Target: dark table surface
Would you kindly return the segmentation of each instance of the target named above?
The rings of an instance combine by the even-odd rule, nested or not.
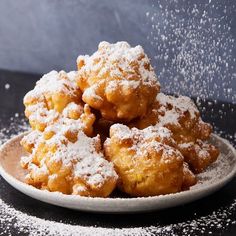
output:
[[[48,220],[52,220],[58,222],[62,222],[74,225],[89,226],[98,226],[108,228],[123,228],[144,227],[154,226],[149,233],[164,235],[182,235],[184,231],[186,235],[236,235],[236,226],[235,222],[236,216],[236,209],[235,205],[236,195],[236,177],[228,184],[219,191],[210,196],[192,203],[169,209],[155,212],[129,215],[109,215],[95,214],[69,210],[60,207],[56,207],[33,199],[17,191],[7,183],[0,177],[0,197],[5,203],[18,210],[29,215]],[[25,93],[34,86],[35,81],[39,79],[39,75],[26,74],[14,72],[0,71],[0,130],[8,128],[12,121],[11,117],[15,117],[17,112],[21,116],[23,110],[22,99]],[[236,116],[236,105],[219,101],[217,103],[206,101],[200,101],[199,108],[202,112],[203,119],[214,124],[216,132],[220,132],[221,136],[230,140],[233,145],[236,145],[235,138],[236,124],[235,126]],[[204,225],[195,229],[192,226],[191,222],[199,222],[199,219],[213,219],[218,217],[217,214],[221,208],[226,216],[218,215],[222,218],[220,228],[214,223]],[[28,233],[23,234],[17,226],[11,225],[9,229],[1,220],[4,216],[0,215],[0,235],[28,235]],[[163,228],[173,224],[178,226],[172,227],[170,231],[161,232],[160,227]],[[9,136],[18,131],[10,128],[10,132],[5,134]],[[9,89],[4,88],[6,84],[10,85]]]

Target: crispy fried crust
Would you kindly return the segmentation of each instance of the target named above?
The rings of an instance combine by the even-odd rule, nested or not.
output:
[[[179,145],[179,149],[184,156],[185,157],[185,161],[189,164],[190,168],[194,170],[195,173],[200,173],[206,169],[209,165],[216,161],[219,154],[219,150],[214,146],[210,144],[202,142],[201,140],[198,140],[194,143],[189,143],[181,144]]]
[[[125,42],[119,42],[115,44],[110,44],[106,42],[99,43],[98,51],[91,56],[79,56],[77,60],[78,70],[78,84],[83,92],[83,101],[92,107],[100,111],[103,117],[108,120],[115,121],[129,121],[135,118],[144,116],[154,100],[156,95],[159,90],[159,84],[153,69],[148,58],[144,52],[141,46],[131,48],[129,44]]]
[[[183,187],[186,188],[196,183],[195,181],[191,181],[190,171],[186,171],[184,165],[183,157],[179,151],[168,145],[173,145],[173,140],[171,136],[171,132],[165,128],[149,127],[143,130],[139,130],[135,128],[131,129],[126,126],[119,124],[117,124],[110,127],[110,139],[105,140],[104,148],[107,159],[113,162],[116,170],[120,178],[119,179],[118,186],[120,190],[132,196],[151,196],[179,192]]]
[[[56,71],[51,71],[51,72],[43,76],[36,84],[33,90],[29,91],[24,97],[25,113],[26,117],[27,117],[32,128],[36,130],[43,131],[47,126],[52,124],[58,121],[63,113],[67,117],[74,119],[78,119],[83,112],[84,103],[83,103],[81,98],[82,94],[81,90],[76,86],[75,78],[77,73],[73,72],[67,73],[63,71],[58,72]]]
[[[203,142],[208,140],[212,131],[212,126],[209,124],[202,121],[200,114],[197,108],[190,98],[183,96],[177,97],[170,96],[160,93],[157,97],[155,102],[152,107],[149,111],[146,116],[133,122],[128,125],[131,127],[136,127],[142,129],[151,125],[156,125],[154,126],[160,127],[164,126],[171,130],[173,134],[173,138],[176,142],[178,146],[177,148],[179,149],[185,158],[185,160],[190,166],[190,167],[195,173],[199,173],[206,169],[208,166],[216,160],[219,154],[218,149],[214,146]]]
[[[78,122],[74,123],[68,123],[62,123],[47,127],[43,133],[38,131],[33,131],[23,138],[21,143],[25,149],[31,153],[30,155],[21,159],[21,166],[29,171],[29,173],[26,177],[26,182],[40,189],[45,189],[53,192],[56,191],[68,194],[72,194],[84,196],[103,197],[108,197],[116,186],[117,176],[112,164],[105,160],[101,148],[100,136],[98,136],[91,138],[85,135],[78,127]]]

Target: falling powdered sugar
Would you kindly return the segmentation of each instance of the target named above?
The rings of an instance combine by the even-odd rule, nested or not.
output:
[[[18,113],[14,113],[18,115],[17,116],[15,115],[11,117],[10,118],[10,124],[7,126],[0,126],[0,145],[4,144],[7,141],[14,136],[18,134],[29,130],[29,126],[28,123],[22,114],[20,116]],[[1,118],[0,120],[0,125],[1,123]]]
[[[8,90],[10,89],[10,84],[6,83],[5,85],[5,89]]]
[[[146,13],[147,25],[150,29],[148,36],[148,40],[152,46],[154,52],[153,56],[155,60],[157,74],[162,86],[163,91],[169,93],[189,95],[203,99],[210,99],[217,103],[216,99],[220,99],[226,101],[236,102],[236,82],[235,65],[236,59],[233,52],[235,51],[235,40],[232,33],[231,25],[233,25],[233,18],[235,10],[235,4],[222,2],[222,1],[191,2],[179,0],[171,0],[167,2],[159,0],[153,1],[153,7],[151,11]]]

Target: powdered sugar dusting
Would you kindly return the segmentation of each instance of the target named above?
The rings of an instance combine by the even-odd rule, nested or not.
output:
[[[146,128],[141,131],[139,129],[135,128],[130,129],[128,126],[120,124],[113,124],[111,128],[112,135],[115,135],[118,139],[123,140],[133,138],[138,141],[140,139],[147,140],[152,139],[156,137],[160,138],[161,141],[165,139],[170,139],[172,138],[172,134],[170,130],[164,127],[158,127],[150,126]]]
[[[95,93],[96,88],[97,90],[97,85],[95,85],[97,84],[93,85],[85,90],[83,94],[83,97],[87,97],[89,98],[93,97],[93,98],[97,100],[95,101],[101,101],[103,100],[102,97],[101,97]]]
[[[144,52],[143,48],[139,45],[135,47],[131,47],[127,42],[118,42],[114,44],[109,43],[104,41],[99,43],[98,50],[94,54],[89,57],[88,55],[84,56],[79,56],[77,60],[78,65],[80,65],[80,62],[83,61],[82,72],[91,72],[92,70],[98,72],[97,76],[102,78],[108,74],[113,77],[122,79],[124,76],[124,72],[130,74],[130,78],[128,77],[128,81],[132,79],[132,74],[138,73],[140,77],[139,79],[144,83],[152,82],[153,83],[157,83],[157,79],[154,71],[152,67],[146,68],[149,63],[149,59]],[[134,67],[133,63],[139,63]],[[127,78],[123,78],[126,80]]]
[[[42,130],[47,126],[55,122],[59,117],[63,109],[67,106],[67,110],[65,112],[66,116],[74,107],[77,113],[82,109],[81,107],[78,111],[79,105],[74,104],[75,101],[79,103],[82,107],[80,99],[81,97],[81,92],[77,86],[75,79],[77,72],[73,71],[67,73],[63,71],[58,72],[56,71],[51,71],[43,76],[40,80],[36,82],[34,89],[30,91],[24,96],[25,114],[29,119],[31,126],[37,129]]]
[[[207,168],[207,170],[197,175],[198,177],[198,184],[192,187],[192,189],[199,188],[203,185],[205,186],[210,185],[216,181],[220,180],[224,178],[225,174],[231,172],[235,166],[235,159],[231,158],[231,151],[229,148],[225,148],[223,144],[220,142],[218,142],[213,136],[212,140],[213,138],[214,145],[218,147],[220,151],[220,154],[216,161]],[[204,147],[203,150],[204,152]]]
[[[83,112],[83,106],[81,104],[77,104],[73,102],[69,103],[63,110],[62,115],[65,117],[69,117],[70,113],[74,111],[79,112],[77,113],[82,114]]]
[[[50,109],[52,110],[48,110],[45,106],[45,104],[41,103],[37,103],[37,104],[27,107],[27,112],[31,113],[29,116],[29,120],[35,122],[33,121],[38,122],[44,124],[50,124],[54,123],[57,118],[58,120],[59,114],[57,111]]]
[[[118,81],[112,80],[114,81],[109,81],[109,82],[106,88],[106,92],[113,91],[113,90],[115,91],[116,90],[116,86],[119,85],[121,87],[126,88],[127,91],[129,87],[133,88],[134,89],[138,88],[139,84],[140,86],[140,81],[130,81],[124,80]]]
[[[8,83],[5,84],[5,89],[8,90],[10,89],[10,84]]]
[[[196,114],[199,114],[199,112],[197,108],[193,102],[189,97],[183,96],[175,97],[166,95],[162,93],[159,93],[157,96],[156,100],[158,101],[161,106],[167,107],[167,105],[171,105],[172,107],[176,107],[182,113],[189,112],[191,119],[192,119],[196,118]]]
[[[121,141],[128,142],[130,145],[130,149],[135,151],[134,157],[138,157],[143,156],[144,153],[150,148],[163,153],[163,156],[170,156],[169,159],[173,154],[183,160],[183,157],[179,151],[166,144],[174,145],[172,144],[176,142],[172,139],[172,132],[168,129],[164,127],[150,126],[142,130],[135,128],[131,128],[131,129],[127,126],[120,124],[113,124],[110,129],[110,136],[116,138],[118,142]],[[106,141],[109,142],[109,139]]]
[[[58,72],[56,71],[51,71],[43,76],[39,81],[37,81],[35,88],[27,93],[24,98],[25,103],[30,98],[38,98],[42,97],[42,101],[43,100],[43,96],[45,96],[45,94],[54,92],[55,93],[63,92],[65,94],[70,94],[76,91],[77,87],[75,81],[75,77],[77,73],[73,71],[68,73],[68,74],[63,71]]]
[[[54,134],[50,139],[46,140],[41,138],[43,134],[39,132],[35,133],[35,131],[31,134],[27,135],[23,140],[30,144],[32,142],[32,138],[37,143],[33,149],[32,154],[30,154],[30,158],[23,157],[22,162],[28,161],[28,170],[32,170],[34,174],[46,173],[48,168],[45,163],[45,159],[47,156],[41,160],[39,166],[35,165],[33,161],[35,153],[41,143],[52,147],[56,146],[57,150],[49,153],[50,157],[50,162],[63,163],[64,166],[70,166],[72,169],[72,174],[73,178],[80,178],[87,182],[90,186],[99,186],[103,184],[108,178],[112,178],[117,179],[117,175],[113,168],[113,164],[108,162],[104,157],[100,149],[101,147],[100,140],[99,136],[92,138],[86,136],[81,130],[81,124],[80,120],[74,120],[66,118],[60,122],[46,128],[44,133],[53,132]],[[76,141],[72,142],[68,140],[66,137],[68,133],[72,134],[76,134]]]
[[[162,93],[159,93],[156,98],[156,102],[157,102],[159,107],[158,110],[160,114],[158,117],[158,122],[155,126],[161,127],[166,125],[173,124],[178,126],[182,126],[179,122],[182,115],[189,113],[191,119],[193,120],[198,118],[199,116],[199,112],[196,106],[192,100],[188,97],[184,96],[175,97],[173,96],[169,96]]]
[[[17,228],[19,233],[26,233],[32,236],[42,236],[46,235],[57,236],[82,236],[91,235],[95,236],[100,235],[106,236],[113,235],[130,235],[132,236],[139,235],[139,236],[160,234],[164,236],[171,235],[175,235],[175,232],[182,229],[181,233],[183,236],[188,235],[197,231],[204,233],[209,231],[209,229],[213,229],[217,228],[219,232],[228,226],[236,224],[236,222],[227,218],[232,215],[236,208],[236,200],[232,202],[229,206],[220,208],[216,211],[213,211],[210,215],[197,217],[196,215],[193,220],[186,221],[181,223],[171,224],[167,226],[162,226],[158,224],[147,227],[118,228],[87,227],[83,226],[67,224],[41,219],[21,212],[13,208],[0,199],[0,213],[2,217],[0,219],[0,225],[4,225],[5,230],[2,232],[10,235],[10,228],[12,225]]]

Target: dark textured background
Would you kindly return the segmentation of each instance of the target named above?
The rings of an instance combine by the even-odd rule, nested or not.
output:
[[[127,41],[133,46],[139,44],[143,46],[146,52],[150,56],[163,85],[167,92],[176,92],[172,85],[174,75],[179,73],[170,61],[165,62],[163,56],[167,49],[170,49],[169,59],[179,52],[177,47],[187,43],[191,44],[191,40],[199,40],[203,43],[198,47],[205,47],[205,56],[197,55],[193,58],[197,63],[201,63],[205,66],[216,61],[216,73],[209,75],[208,71],[201,77],[200,88],[205,81],[215,81],[206,86],[208,90],[203,92],[205,96],[214,89],[214,84],[218,84],[218,92],[212,93],[211,98],[213,98],[235,102],[236,84],[236,73],[235,66],[236,52],[235,41],[226,45],[222,41],[214,51],[215,55],[209,58],[207,48],[212,46],[214,38],[219,38],[224,35],[236,39],[236,0],[228,0],[224,1],[218,0],[172,0],[168,1],[160,0],[121,0],[117,1],[111,0],[42,0],[38,1],[28,0],[17,1],[13,0],[0,0],[0,68],[9,70],[30,72],[42,74],[54,69],[59,70],[63,69],[67,71],[76,68],[75,63],[78,54],[90,54],[95,51],[99,42],[103,40],[114,42],[121,40]],[[186,41],[185,33],[179,37],[177,45],[163,45],[162,34],[168,34],[168,40],[174,41],[177,36],[172,32],[183,19],[187,30],[193,24],[195,30],[199,23],[199,21],[206,10],[208,18],[219,19],[216,23],[216,29],[212,32],[207,24],[201,24],[199,28],[200,35],[193,35],[191,39]],[[178,89],[182,93],[193,96],[197,95],[189,86]],[[163,17],[164,8],[173,11],[174,20],[167,23],[170,17],[165,13]],[[230,69],[226,71],[221,61],[217,61],[214,56],[223,58],[224,62],[228,61]],[[200,11],[195,18],[191,11],[195,7]],[[219,87],[223,84],[220,78],[223,73],[226,80],[224,87]],[[157,24],[161,32],[157,33],[152,27]],[[233,90],[228,96],[224,95],[229,87]],[[152,13],[156,13],[158,17],[151,21]],[[156,38],[153,44],[153,32]],[[171,46],[176,49],[173,54]],[[217,27],[217,22],[220,22],[220,28]],[[198,44],[195,49],[197,54]],[[193,50],[187,46],[187,50]],[[227,37],[221,40],[226,41]],[[146,17],[148,12],[150,17]],[[166,73],[162,73],[164,68]]]

